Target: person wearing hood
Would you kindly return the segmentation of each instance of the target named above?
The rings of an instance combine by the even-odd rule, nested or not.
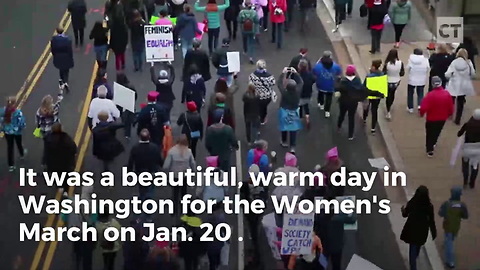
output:
[[[290,152],[294,153],[295,151],[297,133],[302,127],[299,111],[300,111],[299,105],[300,101],[300,92],[302,91],[304,82],[302,78],[295,69],[286,67],[283,71],[279,78],[279,83],[278,87],[281,94],[280,106],[278,114],[279,120],[279,128],[281,132],[281,143],[282,147],[286,147],[290,146]],[[289,145],[287,142],[287,137],[289,137]]]
[[[444,240],[445,263],[448,268],[453,269],[455,268],[454,241],[457,236],[460,229],[462,219],[468,219],[469,216],[467,207],[465,203],[461,201],[462,189],[461,187],[453,187],[451,190],[451,195],[450,199],[444,202],[441,206],[438,212],[439,216],[443,218]]]
[[[195,16],[192,11],[190,5],[186,4],[183,8],[184,12],[178,17],[176,26],[175,26],[181,40],[182,54],[185,61],[187,52],[187,51],[193,48],[193,41],[196,35],[202,33],[200,29],[198,29],[198,25]]]
[[[369,96],[383,97],[384,95],[377,91],[373,91],[368,89],[363,85],[361,80],[356,74],[356,69],[354,65],[348,65],[346,71],[345,76],[341,79],[337,89],[336,90],[339,95],[338,101],[339,103],[339,114],[338,118],[337,125],[338,130],[340,130],[345,117],[348,113],[348,140],[353,141],[354,137],[355,117],[358,106],[358,103],[364,100]]]
[[[371,33],[371,47],[370,54],[380,53],[381,41],[382,33],[385,26],[384,21],[385,15],[387,15],[388,11],[387,5],[380,0],[374,0],[373,7],[369,9],[368,15],[369,21],[369,29]]]
[[[299,61],[298,68],[298,72],[304,83],[300,95],[300,111],[299,113],[301,118],[305,117],[306,126],[308,130],[310,127],[310,110],[309,105],[312,95],[313,90],[313,86],[315,83],[315,78],[309,67],[309,62],[305,57]]]
[[[220,12],[226,10],[230,5],[230,0],[225,0],[225,3],[221,5],[217,5],[216,0],[209,0],[206,6],[200,8],[200,2],[201,1],[197,0],[194,5],[194,10],[201,12],[205,12],[205,16],[207,21],[208,35],[208,43],[209,53],[212,54],[214,50],[216,50],[218,45],[218,41],[220,33]]]
[[[458,137],[464,136],[463,150],[462,165],[462,170],[465,190],[469,186],[472,190],[475,186],[475,182],[478,175],[480,159],[480,108],[473,111],[473,115],[462,127],[457,134]]]
[[[168,121],[170,120],[170,113],[173,106],[173,101],[175,100],[175,96],[172,89],[175,78],[175,71],[171,63],[161,63],[161,66],[158,75],[155,71],[154,62],[152,62],[150,70],[151,78],[152,82],[156,85],[156,90],[159,94],[158,99],[157,97],[157,102],[162,104],[166,108],[166,112]]]
[[[277,49],[281,49],[283,41],[283,34],[284,28],[286,21],[287,7],[288,9],[286,0],[270,0],[268,5],[269,7],[270,20],[272,25],[271,43],[277,43]]]
[[[167,113],[166,108],[157,103],[157,98],[159,93],[155,91],[152,91],[148,93],[147,99],[148,103],[145,107],[143,107],[137,116],[137,134],[138,136],[143,128],[147,129],[150,134],[150,140],[162,149],[163,148],[164,126],[169,124],[169,120],[167,117]]]
[[[208,112],[207,127],[208,127],[215,123],[215,118],[217,113],[221,113],[220,118],[221,116],[221,122],[224,123],[229,126],[233,129],[235,129],[235,120],[233,116],[233,113],[231,109],[226,103],[226,97],[224,94],[220,93],[216,93],[215,95],[216,99],[214,105],[209,108]]]
[[[63,173],[68,173],[74,171],[75,167],[76,158],[77,150],[77,146],[73,139],[69,135],[63,131],[62,126],[59,122],[52,125],[52,132],[47,135],[44,140],[45,152],[45,161],[46,169],[48,173],[58,173],[59,175]],[[64,181],[63,190],[64,191],[68,192],[68,187],[67,181]]]
[[[236,150],[239,148],[238,143],[234,131],[232,127],[222,122],[222,120],[225,110],[218,108],[212,112],[213,124],[208,127],[206,131],[205,140],[205,145],[207,150],[211,156],[219,156],[219,168],[226,172],[230,172],[230,161],[232,150]]]
[[[194,64],[198,68],[205,82],[209,81],[211,79],[210,68],[210,59],[207,53],[201,47],[201,41],[195,38],[192,42],[192,48],[187,51],[184,58],[183,71],[183,81],[188,80],[190,72],[189,70]]]
[[[409,260],[410,270],[417,270],[417,259],[420,253],[421,248],[426,242],[430,231],[433,240],[435,240],[437,233],[435,222],[434,208],[429,197],[429,189],[425,186],[421,185],[417,189],[413,197],[408,202],[406,205],[401,207],[402,216],[407,219],[401,233],[400,239],[409,245]]]
[[[453,99],[454,105],[456,102],[456,113],[454,122],[456,125],[460,125],[461,119],[463,113],[464,105],[466,102],[466,96],[472,96],[476,95],[472,80],[475,76],[476,72],[472,62],[469,58],[467,50],[461,48],[456,55],[456,59],[451,63],[446,72],[445,77],[449,80],[446,86],[446,90],[450,93]]]
[[[114,95],[114,91],[113,89],[108,82],[108,75],[105,69],[99,69],[97,72],[94,82],[93,87],[92,96],[92,100],[97,97],[98,89],[99,87],[104,86],[107,90],[106,98],[110,100],[113,100]]]
[[[246,135],[247,141],[250,145],[255,142],[256,142],[259,136],[260,130],[259,132],[260,124],[260,98],[256,95],[255,91],[255,87],[253,84],[249,84],[247,90],[244,94],[242,98],[243,104],[244,118],[246,129]]]
[[[333,93],[335,92],[335,84],[338,80],[342,74],[341,68],[338,64],[333,61],[331,51],[325,51],[321,59],[317,63],[313,69],[313,73],[316,78],[316,84],[318,92],[317,100],[320,110],[325,110],[325,117],[328,118],[330,117],[330,110],[332,102]]]
[[[230,41],[227,37],[222,40],[222,46],[213,52],[211,60],[213,65],[217,70],[217,74],[219,79],[224,79],[227,83],[228,87],[232,86],[234,82],[234,73],[229,71],[228,65],[227,54],[230,50],[229,49],[230,45]]]
[[[429,60],[423,54],[423,50],[416,48],[410,56],[407,66],[407,69],[409,73],[408,79],[407,96],[407,109],[409,113],[413,113],[414,109],[414,96],[415,90],[417,95],[417,101],[418,109],[420,110],[421,103],[424,96],[424,90],[428,76],[428,74],[430,67]]]
[[[386,100],[386,108],[387,110],[386,119],[389,120],[391,119],[391,108],[395,99],[396,91],[400,83],[401,79],[405,74],[404,64],[399,58],[397,49],[391,49],[386,57],[383,69],[383,73],[387,75],[388,85],[388,92]]]
[[[306,48],[302,48],[299,50],[299,54],[293,57],[290,62],[289,67],[291,67],[299,70],[299,65],[301,60],[303,60],[307,61],[308,67],[307,65],[308,71],[312,71],[312,67],[310,59],[307,57],[308,51],[308,49]]]
[[[411,16],[411,8],[412,10],[411,4],[409,0],[398,0],[390,6],[389,15],[395,31],[395,48],[399,48],[403,31],[406,25],[410,22]]]
[[[478,57],[479,52],[471,37],[466,36],[465,38],[464,36],[464,42],[459,45],[456,50],[456,52],[457,54],[460,49],[464,49],[467,50],[469,60],[471,61],[474,68],[476,69],[475,63],[475,59],[477,55]]]
[[[366,77],[364,82],[364,86],[368,89],[373,91],[377,91],[385,95],[386,93],[388,96],[388,77],[380,69],[382,64],[382,60],[373,60],[371,65],[370,72]],[[368,100],[365,100],[363,114],[363,120],[365,125],[368,117],[369,111],[370,109],[372,114],[371,130],[371,134],[374,135],[376,131],[376,127],[378,118],[378,110],[380,103],[382,97],[378,96],[368,96]]]
[[[7,144],[7,155],[8,161],[9,171],[12,172],[16,169],[15,165],[14,152],[14,144],[16,144],[20,155],[20,159],[24,159],[27,151],[24,148],[22,142],[22,133],[26,126],[25,118],[22,111],[16,106],[17,101],[15,97],[11,97],[7,98],[6,106],[0,109],[0,132],[4,133]]]
[[[145,45],[144,26],[147,25],[141,14],[139,10],[133,10],[133,18],[130,24],[131,36],[132,56],[134,64],[134,72],[143,71],[143,67],[145,58]]]
[[[262,173],[267,173],[269,172],[271,168],[269,158],[267,152],[268,146],[268,142],[264,140],[259,140],[255,142],[254,148],[249,150],[247,154],[247,162],[246,164],[249,169],[252,165],[257,165]]]
[[[191,101],[195,102],[197,110],[198,110],[199,114],[201,109],[204,105],[204,102],[206,93],[206,89],[205,82],[197,67],[194,65],[189,68],[190,75],[189,79],[183,82],[182,94],[181,103],[189,102]]]
[[[451,101],[451,96],[442,86],[442,81],[440,77],[436,76],[432,78],[431,84],[434,88],[426,96],[422,101],[420,111],[420,116],[423,117],[426,113],[426,121],[425,125],[426,135],[426,150],[428,157],[433,157],[435,146],[446,121],[452,114],[453,116],[454,107]]]
[[[103,162],[103,171],[109,171],[109,165],[116,157],[122,153],[125,149],[121,142],[116,138],[116,131],[125,126],[122,124],[116,123],[112,121],[109,121],[109,113],[105,111],[100,111],[97,116],[99,121],[96,125],[92,130],[93,138],[93,145],[92,143],[93,154],[95,157]]]
[[[77,49],[79,45],[83,48],[84,40],[84,30],[86,26],[86,18],[87,8],[85,0],[71,0],[68,4],[67,10],[71,15],[71,20],[74,34],[75,46]]]
[[[431,81],[432,77],[437,76],[442,79],[442,85],[445,89],[447,82],[447,78],[446,80],[445,74],[452,61],[454,60],[454,55],[450,54],[445,44],[438,44],[437,51],[430,56],[429,61],[431,69],[429,77],[429,81]],[[433,87],[429,83],[429,93]]]
[[[262,59],[257,61],[256,66],[256,70],[249,75],[249,84],[253,84],[255,88],[256,95],[260,97],[260,117],[261,125],[265,125],[267,121],[268,106],[272,100],[275,102],[277,98],[277,95],[274,89],[275,83],[276,85],[275,77],[267,71],[266,61]]]
[[[112,270],[115,269],[115,262],[116,256],[118,252],[122,247],[122,243],[119,239],[114,241],[110,241],[104,238],[104,233],[106,229],[112,227],[120,231],[121,227],[120,223],[113,217],[109,215],[108,209],[103,209],[104,211],[98,215],[98,222],[96,223],[96,227],[98,234],[98,240],[101,248],[103,259],[104,265],[104,269]]]
[[[203,122],[200,113],[199,113],[195,102],[191,101],[186,103],[187,111],[179,116],[177,121],[177,125],[182,127],[181,133],[186,135],[189,143],[189,148],[191,149],[194,159],[196,156],[196,150],[197,142],[203,138]]]

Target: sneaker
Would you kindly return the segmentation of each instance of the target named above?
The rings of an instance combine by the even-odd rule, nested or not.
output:
[[[15,171],[16,167],[14,166],[9,166],[9,172],[11,172]]]
[[[67,191],[64,191],[63,194],[62,194],[65,199],[66,197],[67,199],[68,195]]]
[[[267,32],[268,30],[268,28],[266,28],[262,31]]]
[[[281,142],[281,146],[285,148],[287,148],[289,145],[287,143],[283,142]]]
[[[68,83],[64,83],[62,89],[63,89],[68,93],[70,89],[69,90],[69,86]]]
[[[376,131],[375,129],[371,129],[371,134],[374,135],[375,135]]]
[[[409,108],[407,108],[407,110],[409,113],[413,113],[415,111],[413,109]]]
[[[293,154],[295,153],[295,148],[293,147],[290,148],[290,153],[294,153]]]
[[[23,156],[20,156],[20,160],[24,160],[28,153],[28,150],[24,148],[24,149],[23,153],[24,151]]]
[[[339,28],[338,24],[332,31],[332,33],[334,33],[338,32]]]
[[[433,151],[431,152],[427,152],[427,156],[430,158],[432,158],[434,154]]]
[[[330,116],[330,112],[325,112],[325,118],[329,118]]]
[[[319,103],[317,104],[320,110],[324,110],[324,105],[323,105]]]
[[[391,114],[389,111],[386,115],[386,119],[389,120],[391,120]]]
[[[353,135],[352,137],[349,137],[348,139],[349,141],[353,141],[354,139]]]

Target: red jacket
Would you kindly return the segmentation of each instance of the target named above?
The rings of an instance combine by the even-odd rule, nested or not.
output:
[[[426,121],[445,121],[453,114],[454,110],[454,105],[450,93],[442,87],[437,87],[439,88],[435,88],[425,96],[421,103],[420,114],[423,117],[426,113]]]
[[[269,7],[270,21],[273,23],[284,23],[285,21],[287,9],[287,4],[286,0],[269,0]],[[275,14],[275,10],[276,8],[280,8],[283,12],[280,14]]]

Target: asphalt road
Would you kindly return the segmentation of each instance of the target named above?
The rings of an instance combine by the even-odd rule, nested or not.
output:
[[[18,171],[11,174],[7,172],[6,157],[5,151],[0,151],[0,231],[2,235],[0,246],[0,263],[10,269],[14,258],[21,256],[23,261],[21,269],[71,269],[71,243],[63,242],[38,248],[38,243],[18,241],[18,223],[25,222],[29,225],[38,222],[44,224],[49,221],[46,214],[23,216],[20,211],[17,194],[27,194],[55,196],[55,190],[44,185],[33,188],[18,188]],[[64,11],[62,4],[43,3],[37,2],[28,4],[35,7],[35,12],[17,3],[10,2],[2,11],[9,22],[2,25],[2,59],[7,59],[7,64],[2,66],[2,74],[6,74],[3,87],[0,91],[0,96],[15,95],[22,85],[36,60],[42,52]],[[371,171],[367,158],[372,156],[360,124],[354,142],[347,141],[345,131],[338,134],[335,127],[337,111],[335,103],[331,119],[326,119],[318,112],[312,100],[312,127],[309,132],[301,131],[298,140],[297,153],[301,170],[312,170],[315,165],[323,162],[324,152],[334,146],[338,146],[342,158],[351,170]],[[376,214],[359,217],[359,230],[355,232],[348,232],[344,255],[345,266],[354,252],[386,270],[400,269],[403,264],[387,217]],[[263,33],[260,38],[260,45],[257,49],[257,56],[266,59],[269,71],[278,75],[302,46],[310,49],[310,57],[314,62],[324,50],[333,50],[318,18],[314,17],[311,21],[311,31],[304,35],[298,33],[293,29],[284,36],[285,43],[283,50],[278,50],[269,41],[271,32]],[[75,52],[75,67],[71,73],[70,84],[72,91],[67,95],[62,103],[60,118],[67,132],[73,137],[77,136],[81,145],[87,141],[83,136],[83,126],[79,124],[94,66],[94,56],[93,51],[86,52],[83,50]],[[24,138],[24,144],[29,150],[28,157],[23,166],[39,170],[39,166],[42,148],[41,142],[32,136],[35,113],[43,96],[57,93],[58,72],[49,62],[23,107],[28,126]],[[237,135],[242,145],[242,168],[245,172],[244,164],[246,149],[242,110],[241,94],[245,90],[248,74],[255,69],[244,58],[242,64],[242,71],[239,75],[239,90],[235,95],[236,120],[238,124]],[[270,142],[269,150],[276,150],[281,158],[286,150],[280,147],[276,115],[279,103],[270,105],[268,124],[261,129],[261,137]],[[143,73],[134,73],[129,50],[127,50],[127,75],[137,89],[139,96],[137,107],[154,87],[150,80],[147,65]],[[95,188],[100,197],[121,198],[128,198],[139,193],[136,188],[116,187],[110,190],[99,186]],[[128,150],[138,139],[133,136],[130,143],[124,140],[121,130],[118,135],[125,144],[127,151],[118,158],[111,170],[119,177],[122,166],[126,165]],[[82,171],[100,172],[101,166],[92,155],[90,142],[82,165]],[[173,88],[177,98],[171,117],[173,122],[184,110],[184,106],[180,103],[181,83],[177,78]],[[359,190],[352,189],[347,192],[361,198],[375,194],[385,198],[385,192],[382,186],[376,185],[367,195]],[[169,216],[155,216],[154,221],[159,226],[171,226],[173,221]],[[87,35],[95,20],[101,19],[101,15],[95,12],[88,14],[86,33]],[[231,263],[228,269],[236,269],[236,243],[232,240]],[[265,241],[264,254],[266,269],[273,269],[275,264],[271,261]],[[156,188],[155,196],[159,198],[169,198],[171,193],[169,189]],[[198,164],[204,165],[205,150],[202,144],[199,144]],[[111,60],[108,67],[109,80],[112,84],[115,76],[114,64]],[[9,46],[12,40],[24,41],[21,47],[17,46],[15,56]],[[95,257],[95,268],[101,267],[101,256],[97,250]],[[100,2],[89,0],[87,4],[89,8],[97,8],[101,6]],[[181,72],[181,60],[173,62],[178,76]],[[232,50],[241,49],[241,41],[232,41]],[[230,217],[229,221],[234,227],[234,237],[236,237],[236,217]],[[213,91],[213,80],[207,84],[208,94]],[[121,267],[122,257],[120,254],[117,258],[117,267]],[[28,17],[36,20],[30,24],[25,22]],[[225,36],[226,30],[223,26],[220,38]],[[175,57],[181,59],[180,50]],[[130,219],[120,221],[126,225]],[[174,128],[174,134],[178,134],[178,128]],[[5,12],[9,7],[11,11]]]

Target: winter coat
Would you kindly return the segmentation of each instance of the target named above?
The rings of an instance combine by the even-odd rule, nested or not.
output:
[[[270,21],[273,23],[284,23],[286,19],[287,5],[287,4],[286,0],[270,0],[269,3],[269,7]],[[279,12],[274,12],[277,10]]]
[[[186,81],[184,81],[182,91],[182,95],[181,102],[183,103],[191,101],[195,102],[197,109],[198,109],[202,107],[204,102],[206,91],[205,83],[201,75],[199,74],[194,74]]]
[[[369,9],[370,27],[370,29],[372,29],[381,30],[384,28],[384,18],[387,13],[388,13],[388,9],[384,3],[381,5],[375,5]]]
[[[407,69],[409,73],[408,78],[408,84],[414,86],[425,86],[427,82],[428,74],[430,67],[428,59],[425,56],[412,54],[411,56],[410,54],[409,60],[407,65]]]
[[[7,135],[22,135],[23,130],[26,126],[25,118],[21,110],[17,109],[16,110],[12,112],[10,121],[7,124],[4,118],[5,116],[5,112],[6,108],[4,107],[0,109],[0,132],[4,132]]]
[[[447,71],[446,70],[445,76],[448,80],[447,84],[446,89],[453,97],[460,96],[474,96],[475,92],[472,80],[475,76],[476,72],[471,61],[458,57],[451,63]]]
[[[336,254],[342,251],[344,247],[344,224],[354,224],[358,217],[354,214],[350,215],[342,214],[328,214],[322,213],[315,215],[314,231],[320,238],[322,242],[323,250],[326,253],[331,253]]]
[[[92,32],[91,30],[89,37],[90,41],[92,38],[94,41],[94,47],[108,45],[108,30],[107,28],[103,28],[99,31],[94,31],[92,28]]]
[[[342,72],[341,67],[330,58],[323,57],[315,66],[313,69],[313,73],[316,77],[316,85],[318,90],[322,92],[333,93],[335,90],[335,83],[341,75]]]
[[[449,117],[453,115],[454,109],[454,105],[452,101],[451,95],[441,87],[432,89],[423,99],[420,105],[420,115],[422,116],[426,113],[426,121],[446,121]]]
[[[259,110],[260,99],[257,95],[248,93],[245,93],[242,98],[243,103],[243,107],[244,117],[245,121],[260,121],[260,108]]]
[[[476,120],[472,118],[471,118],[463,125],[459,131],[458,130],[457,136],[460,137],[465,134],[465,138],[464,142],[467,143],[476,143],[480,142],[480,120]]]
[[[229,7],[225,9],[224,16],[224,20],[227,21],[233,21],[237,20],[237,18],[241,10],[242,0],[232,0],[231,2],[230,0],[230,5]]]
[[[429,230],[430,230],[433,238],[436,238],[437,233],[435,223],[434,212],[434,208],[432,204],[427,205],[417,204],[414,200],[414,196],[407,204],[405,208],[402,212],[403,217],[407,218],[406,222],[401,233],[400,239],[406,243],[421,246],[425,244],[427,240]]]
[[[168,63],[165,69],[166,69],[168,73],[168,78],[166,82],[162,83],[159,78],[153,66],[150,69],[151,78],[152,82],[156,85],[156,91],[159,92],[159,97],[158,95],[157,101],[160,102],[167,104],[172,105],[174,100],[176,99],[172,88],[175,78],[175,71],[172,65]]]
[[[201,131],[200,132],[200,139],[202,139],[204,134],[203,123],[201,116],[198,112],[192,112],[188,111],[186,112],[181,114],[178,119],[177,121],[177,125],[182,127],[181,133],[186,135],[189,139],[191,136],[191,132]]]
[[[178,17],[176,26],[176,30],[179,35],[182,39],[188,40],[190,41],[194,39],[196,35],[201,33],[200,29],[198,29],[198,26],[197,21],[194,14],[192,13],[183,13]]]
[[[279,77],[278,81],[279,81],[278,87],[281,94],[280,107],[286,110],[295,110],[299,108],[300,98],[300,94],[303,88],[303,81],[300,75],[296,73],[291,74],[290,78],[296,82],[296,86],[291,88],[286,84],[285,78],[286,74],[282,73]]]
[[[404,65],[402,61],[397,59],[393,64],[390,62],[384,64],[383,73],[387,75],[389,85],[390,84],[397,84],[401,81],[401,77],[403,76],[405,72]]]
[[[163,165],[163,160],[161,154],[161,150],[157,144],[150,142],[140,142],[131,148],[127,167],[129,172],[134,172],[138,174],[145,172],[153,173],[158,171]]]
[[[74,66],[72,43],[71,39],[67,36],[63,34],[52,36],[51,43],[51,52],[53,56],[53,63],[55,67],[60,70],[67,70],[73,68]]]
[[[446,82],[446,79],[445,74],[448,69],[448,68],[454,59],[454,55],[447,53],[435,53],[430,56],[429,61],[431,69],[430,72],[430,77],[437,76],[441,78],[443,82]]]
[[[276,84],[275,77],[266,70],[257,70],[255,71],[249,75],[249,83],[253,84],[255,87],[256,96],[257,94],[261,100],[269,99],[272,98],[272,99],[276,97],[276,93],[273,86]]]
[[[290,67],[295,68],[298,72],[299,66],[299,64],[301,60],[306,60],[308,64],[308,70],[311,71],[312,69],[311,61],[305,56],[300,54],[292,58],[290,63],[289,66]]]
[[[222,76],[226,76],[234,74],[232,73],[234,72],[229,72],[228,66],[227,53],[229,51],[228,47],[221,47],[219,48],[213,52],[212,57],[212,62],[213,66],[217,69],[217,75]]]
[[[354,76],[350,76],[346,77],[343,77],[340,81],[338,88],[336,90],[341,93],[338,101],[340,104],[348,106],[356,106],[360,102],[364,100],[369,96],[377,96],[382,98],[383,94],[377,91],[372,91],[366,88],[362,83],[361,78]]]
[[[137,134],[140,134],[140,131],[145,128],[150,132],[151,141],[158,143],[160,147],[164,136],[164,130],[163,128],[166,122],[168,121],[166,113],[166,108],[160,104],[156,103],[150,103],[142,109],[139,113],[137,117]]]
[[[147,25],[145,21],[143,19],[141,20],[135,21],[131,23],[130,27],[131,33],[131,38],[130,36],[131,42],[132,50],[136,52],[140,52],[145,51],[145,41],[144,30],[144,26]]]
[[[411,18],[411,8],[412,10],[411,3],[407,0],[404,1],[399,3],[395,2],[390,6],[389,15],[391,19],[392,24],[403,25],[408,24]]]
[[[92,131],[93,135],[93,155],[99,159],[103,161],[111,161],[119,155],[125,150],[122,144],[116,137],[116,131],[119,129],[124,127],[124,125],[113,122],[99,122]]]
[[[460,229],[461,221],[463,219],[468,219],[469,216],[466,204],[461,201],[462,190],[461,187],[455,187],[451,189],[451,196],[449,200],[444,202],[441,206],[438,213],[440,217],[444,218],[443,224],[443,228],[446,233],[451,233],[456,237]]]
[[[73,29],[84,29],[86,26],[86,18],[85,18],[87,11],[86,2],[83,0],[71,0],[69,3],[67,8],[69,13],[71,14],[71,21]]]
[[[238,18],[238,22],[240,26],[240,28],[243,34],[254,34],[258,32],[259,19],[255,10],[251,9],[244,9],[239,13]],[[251,30],[247,29],[245,29],[244,24],[245,24],[246,27],[248,25],[244,23],[248,20],[250,20],[252,24],[252,28]]]
[[[206,14],[207,22],[208,20],[207,27],[210,29],[215,29],[220,27],[220,12],[225,10],[230,6],[230,2],[229,0],[225,0],[225,3],[221,5],[213,4],[208,4],[204,7],[200,7],[198,0],[194,5],[194,9],[199,12],[205,12]]]
[[[63,132],[53,132],[48,134],[45,138],[44,142],[45,152],[45,160],[47,168],[49,172],[55,172],[59,173],[66,172],[70,172],[75,169],[75,165],[77,150],[77,146],[71,137],[67,133]]]
[[[120,54],[125,53],[128,42],[128,30],[126,26],[127,25],[119,25],[110,29],[110,49],[116,54]]]
[[[211,156],[218,156],[220,160],[228,160],[231,154],[232,149],[238,149],[238,142],[235,135],[234,130],[230,126],[223,124],[215,124],[208,127],[206,131],[205,140],[205,145],[207,150]]]
[[[180,146],[176,145],[169,150],[162,168],[167,172],[172,172],[176,175],[181,172],[185,172],[189,169],[195,170],[196,166],[195,159],[193,156],[192,152],[188,147],[183,149],[182,150]]]
[[[204,50],[200,49],[191,49],[187,51],[185,56],[183,68],[183,81],[190,79],[190,69],[192,65],[196,66],[200,72],[205,83],[211,79],[210,68],[210,59],[208,55]]]
[[[309,99],[312,97],[313,87],[316,81],[314,76],[312,72],[306,71],[300,72],[300,74],[303,81],[303,86],[301,90],[300,97],[302,99]]]
[[[225,103],[221,103],[219,104],[215,104],[214,106],[210,106],[208,112],[207,127],[211,126],[213,123],[214,115],[217,109],[222,109],[223,111],[223,118],[222,122],[227,125],[228,125],[234,129],[235,129],[235,118],[234,118],[232,109],[226,104]]]

